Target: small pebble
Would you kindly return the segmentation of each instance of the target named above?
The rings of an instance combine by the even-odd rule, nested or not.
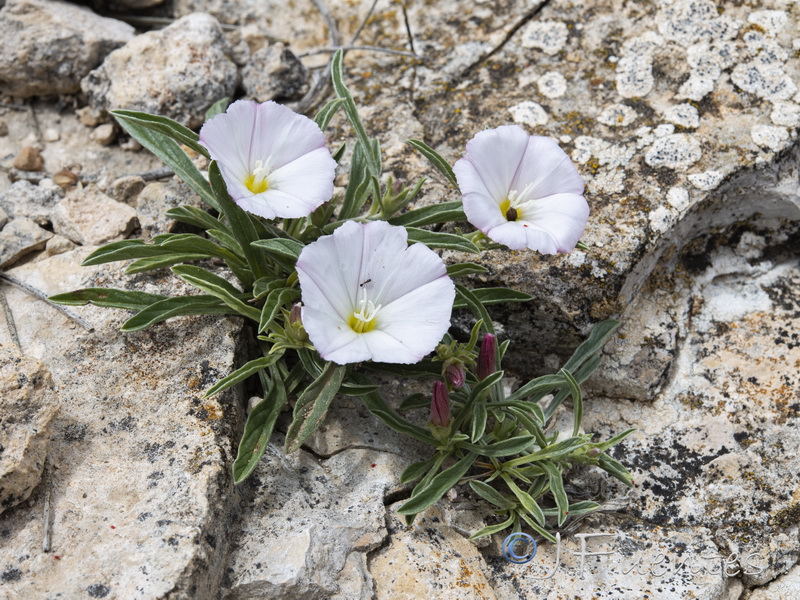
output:
[[[38,149],[32,146],[24,146],[14,159],[13,164],[14,168],[24,171],[41,171],[44,165],[44,161]]]
[[[55,142],[60,140],[60,134],[55,128],[49,128],[44,131],[43,137],[45,141],[50,142]]]
[[[114,125],[111,123],[106,123],[95,128],[90,137],[94,141],[103,146],[107,146],[113,143],[116,138],[116,131]]]

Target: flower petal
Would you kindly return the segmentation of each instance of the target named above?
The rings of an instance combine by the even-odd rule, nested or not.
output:
[[[571,252],[583,234],[589,215],[589,208],[588,204],[583,196],[571,193],[559,193],[526,203],[523,208],[525,220],[535,227],[547,232],[555,243],[555,251],[548,251],[537,248],[529,243],[528,247],[544,253],[553,254],[557,252]]]
[[[507,197],[518,168],[524,156],[528,143],[528,134],[517,124],[479,132],[467,143],[465,159],[471,162],[492,198],[499,204]]]
[[[584,182],[569,157],[559,146],[555,141],[550,138],[541,136],[530,136],[527,145],[523,158],[515,174],[510,188],[520,192],[529,185],[532,186],[527,198],[541,198],[559,193],[569,193],[581,196],[584,190]]]
[[[311,151],[272,172],[268,177],[269,189],[265,195],[272,191],[286,194],[279,201],[277,196],[272,207],[278,216],[284,218],[294,218],[306,216],[332,197],[333,193],[336,163],[326,148],[322,147]],[[264,200],[270,203],[269,197]]]
[[[224,176],[226,171],[233,180],[243,182],[251,170],[250,149],[254,133],[258,103],[251,101],[240,100],[230,105],[225,113],[216,116],[203,125],[199,134],[199,142],[208,149],[211,158],[219,162]],[[230,180],[226,177],[226,184]]]
[[[253,136],[250,153],[253,161],[271,159],[270,163],[273,169],[277,169],[294,161],[302,156],[325,146],[326,139],[324,134],[314,121],[293,111],[288,107],[269,101],[259,105],[254,126],[257,134]]]

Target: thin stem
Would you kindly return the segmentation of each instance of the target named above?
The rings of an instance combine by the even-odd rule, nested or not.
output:
[[[298,58],[321,54],[333,54],[339,49],[347,51],[354,50],[369,51],[404,56],[414,58],[418,58],[418,56],[411,52],[384,48],[373,46],[347,45],[337,47],[317,49],[298,54]]]

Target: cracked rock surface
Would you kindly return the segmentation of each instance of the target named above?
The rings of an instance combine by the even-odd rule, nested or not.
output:
[[[540,544],[534,561],[516,566],[501,558],[502,536],[469,542],[469,534],[496,521],[490,509],[463,485],[407,526],[394,512],[410,491],[398,479],[406,465],[426,457],[426,449],[387,430],[354,399],[337,399],[323,428],[296,455],[284,456],[279,432],[251,479],[234,489],[229,470],[245,411],[241,393],[202,401],[205,389],[243,361],[249,345],[238,321],[182,318],[136,334],[120,334],[123,311],[75,307],[92,332],[2,279],[0,289],[8,300],[23,353],[47,366],[61,407],[49,430],[50,483],[29,483],[30,497],[0,514],[0,598],[287,599],[520,598],[769,600],[797,598],[800,551],[800,395],[800,233],[800,87],[800,4],[790,0],[606,0],[581,4],[566,0],[378,1],[354,44],[416,52],[418,58],[361,50],[347,53],[345,73],[369,132],[380,137],[386,170],[399,180],[430,176],[417,201],[420,207],[460,197],[405,141],[421,138],[453,163],[477,130],[515,122],[561,143],[583,176],[592,213],[583,240],[590,249],[553,257],[496,250],[478,259],[489,269],[481,283],[514,287],[534,295],[533,303],[490,311],[513,341],[504,368],[520,378],[557,369],[594,323],[611,316],[623,321],[586,393],[583,428],[603,435],[637,429],[613,454],[635,475],[631,491],[590,470],[571,475],[572,493],[601,502],[598,514],[565,525],[561,546]],[[313,0],[176,0],[146,11],[147,2],[127,3],[152,16],[188,20],[92,46],[90,67],[53,66],[62,39],[75,44],[74,29],[53,19],[37,39],[47,52],[27,55],[31,89],[0,80],[0,240],[17,239],[20,229],[37,233],[21,253],[0,245],[4,274],[50,294],[93,284],[156,291],[178,289],[165,272],[124,278],[117,267],[79,268],[89,244],[119,236],[146,237],[174,229],[162,209],[196,201],[180,182],[152,173],[161,164],[109,125],[105,110],[122,106],[160,112],[196,127],[210,103],[242,86],[244,93],[296,99],[312,82],[329,54],[312,52],[352,40],[373,2],[326,0],[334,32]],[[65,177],[80,180],[82,193],[105,194],[126,219],[115,227],[91,218],[91,235],[70,234],[55,211],[79,186],[58,187]],[[0,28],[14,15],[73,10],[67,3],[17,0],[0,9]],[[390,403],[431,388],[424,382],[389,382]],[[13,162],[28,147],[42,157],[41,171],[20,171]],[[333,150],[350,134],[340,114],[326,133]],[[300,58],[303,68],[265,68],[287,51]],[[97,31],[130,31],[110,12]],[[0,310],[0,345],[17,346]],[[0,50],[0,75],[20,67]],[[91,68],[82,96],[67,96]],[[40,550],[48,526],[52,552]],[[477,260],[447,251],[445,260]],[[45,497],[50,495],[50,517],[45,527]],[[65,73],[67,90],[51,73]]]

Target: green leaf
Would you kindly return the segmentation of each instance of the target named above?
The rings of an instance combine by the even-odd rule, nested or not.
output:
[[[480,445],[463,442],[458,445],[467,450],[477,452],[483,456],[492,457],[503,457],[518,454],[526,449],[535,440],[535,436],[531,435],[521,435],[502,440],[498,442],[487,445]]]
[[[509,468],[536,461],[541,461],[545,459],[552,460],[571,453],[575,450],[588,443],[585,437],[579,436],[569,438],[556,443],[533,453],[508,461],[503,464],[503,468]]]
[[[359,384],[345,381],[339,389],[339,394],[352,397],[359,397],[374,393],[380,389],[380,386],[368,384]]]
[[[205,157],[210,158],[208,150],[200,144],[198,134],[181,124],[167,117],[136,111],[117,109],[110,112],[124,128],[126,124],[135,124],[166,136],[178,143],[186,146]]]
[[[400,477],[400,483],[405,485],[417,480],[430,471],[431,468],[436,464],[438,455],[435,454],[427,460],[413,463],[404,470]]]
[[[577,503],[569,505],[568,514],[569,517],[576,517],[593,512],[601,506],[597,503],[589,501],[582,501]],[[547,509],[543,509],[545,516],[552,517],[558,516],[559,508],[549,508]]]
[[[353,98],[344,82],[343,75],[343,52],[340,48],[333,56],[331,68],[332,83],[337,94],[343,101],[344,111],[354,130],[358,143],[362,145],[369,175],[378,178],[381,173],[381,166],[380,153],[376,151],[377,145],[367,134],[361,121]]]
[[[477,457],[476,453],[470,452],[449,468],[436,475],[427,486],[415,494],[396,511],[404,515],[416,515],[431,506],[436,502],[465,475]]]
[[[270,254],[290,259],[292,262],[296,261],[304,247],[303,243],[290,239],[281,238],[277,239],[258,240],[251,243],[252,246],[259,248]]]
[[[323,106],[315,116],[313,120],[319,127],[322,130],[326,129],[333,117],[344,104],[344,100],[340,98],[332,99],[324,106]]]
[[[637,430],[632,428],[628,429],[604,442],[594,444],[594,447],[602,452],[606,451],[615,445],[619,443]]]
[[[491,288],[480,288],[472,290],[476,298],[484,305],[513,302],[526,302],[531,300],[532,296],[523,292],[507,288],[499,287]],[[468,308],[468,304],[462,299],[457,299],[454,303],[454,308]]]
[[[458,182],[450,164],[440,155],[434,150],[421,141],[414,139],[409,139],[408,144],[425,156],[431,164],[439,170],[450,182],[456,189],[459,189]]]
[[[501,381],[504,375],[504,371],[496,371],[485,378],[474,387],[470,395],[471,400],[479,399],[483,397],[491,388],[493,386]]]
[[[501,523],[487,526],[472,534],[468,539],[476,539],[497,533],[504,530],[508,527],[513,523],[514,517],[510,516],[507,520]]]
[[[398,409],[403,411],[424,408],[428,408],[431,403],[431,397],[421,393],[414,393],[403,400],[399,406]]]
[[[188,265],[176,265],[171,270],[181,279],[207,293],[218,298],[239,314],[257,322],[260,322],[260,311],[254,307],[246,303],[239,297],[242,293],[226,280],[219,276],[199,267]]]
[[[520,513],[519,516],[535,531],[540,535],[549,541],[553,543],[557,543],[556,538],[541,526],[532,519],[529,515],[524,513]]]
[[[558,526],[561,527],[566,519],[569,508],[569,502],[564,487],[562,474],[560,469],[555,465],[549,462],[545,461],[539,464],[547,473],[551,491],[555,500],[558,510]]]
[[[172,317],[205,314],[236,314],[233,310],[212,296],[203,295],[166,298],[154,303],[141,311],[122,325],[121,330],[127,332],[140,330]]]
[[[488,502],[502,509],[509,509],[514,505],[510,501],[492,486],[484,482],[477,480],[469,482],[469,485],[476,494]]]
[[[244,365],[218,381],[205,393],[204,397],[209,398],[241,382],[255,374],[266,369],[277,362],[281,358],[282,353],[277,352],[266,356],[255,359],[248,362]]]
[[[430,248],[439,248],[479,254],[481,250],[473,243],[460,235],[445,233],[435,232],[408,226],[406,226],[409,243],[422,243]]]
[[[233,471],[234,481],[237,485],[243,481],[253,472],[267,447],[276,421],[287,402],[287,395],[282,381],[274,380],[272,386],[265,394],[265,398],[251,410],[246,422],[242,438],[239,445],[237,456],[233,464]]]
[[[267,276],[259,279],[253,282],[253,296],[256,298],[261,298],[267,295],[274,290],[281,288],[285,288],[287,285],[286,279],[275,278]]]
[[[513,406],[511,406],[506,409],[510,414],[514,415],[517,419],[528,432],[534,436],[537,443],[540,447],[546,446],[546,440],[540,424],[539,424],[535,418],[531,418],[530,414],[526,411]]]
[[[251,217],[231,200],[224,181],[216,161],[212,161],[209,167],[209,177],[213,193],[216,199],[220,211],[224,213],[230,225],[231,232],[236,239],[243,255],[256,278],[266,276],[268,271],[264,258],[256,249],[252,247],[251,243],[259,239],[258,233]]]
[[[131,120],[119,119],[121,127],[141,144],[159,158],[169,167],[185,182],[208,204],[219,211],[219,205],[206,180],[186,154],[174,140],[162,133],[151,130],[141,124]]]
[[[352,155],[348,181],[338,218],[340,220],[346,220],[356,217],[369,196],[369,183],[363,148],[360,144],[356,144]]]
[[[586,341],[581,344],[563,367],[572,373],[576,371],[581,364],[600,351],[607,340],[619,326],[619,322],[614,320],[607,320],[595,325]]]
[[[471,419],[471,433],[470,438],[471,442],[475,443],[484,435],[488,416],[486,405],[482,402],[475,402],[473,405]]]
[[[378,392],[372,392],[361,397],[362,401],[367,409],[392,429],[433,446],[438,446],[438,442],[427,430],[404,419],[398,415],[388,407]],[[372,382],[366,378],[353,373],[352,377],[355,382],[362,384],[371,384]]]
[[[505,473],[501,473],[501,476],[512,492],[519,501],[522,506],[536,521],[540,526],[544,526],[545,522],[545,518],[541,509],[535,499],[526,492],[519,488],[512,478],[512,477]]]
[[[315,432],[321,424],[333,399],[341,386],[347,367],[328,362],[320,375],[299,397],[294,407],[294,418],[286,435],[285,444],[285,451],[289,453],[297,450],[307,438]]]
[[[518,401],[534,395],[542,397],[553,390],[563,387],[566,383],[562,374],[552,374],[533,379],[519,388],[507,398],[508,401]]]
[[[600,454],[598,457],[600,467],[611,475],[616,478],[629,487],[633,485],[633,478],[627,469],[619,462],[605,454]]]
[[[47,300],[59,304],[79,306],[90,303],[97,306],[135,310],[141,310],[154,303],[166,298],[166,296],[133,291],[129,291],[110,288],[85,288],[66,293],[50,296]]]
[[[463,210],[462,201],[450,201],[415,209],[389,219],[387,220],[391,224],[401,226],[422,226],[442,223],[455,222],[463,222],[467,220]]]
[[[561,369],[560,372],[566,380],[573,400],[573,437],[578,436],[583,416],[583,406],[581,390],[579,385],[570,372],[565,369]]]
[[[134,274],[171,266],[195,260],[206,258],[204,254],[176,253],[165,253],[164,255],[138,259],[125,268],[125,274]]]
[[[220,114],[224,113],[227,109],[230,103],[230,98],[225,97],[215,102],[206,112],[205,115],[205,121],[209,120]]]
[[[450,277],[455,277],[476,274],[489,273],[488,269],[478,264],[470,262],[466,262],[464,263],[458,263],[447,266],[447,272]]]
[[[465,307],[469,309],[478,320],[482,320],[483,327],[487,333],[495,333],[491,318],[479,298],[470,290],[459,284],[455,284],[456,290],[456,297],[454,306],[460,302],[464,303]]]
[[[159,250],[157,246],[151,245],[146,245],[142,239],[134,239],[132,240],[123,240],[107,244],[90,253],[82,263],[82,266],[90,266],[109,263],[122,260],[135,259],[163,254],[163,250]]]
[[[223,224],[216,218],[204,210],[198,208],[193,206],[183,205],[165,211],[166,216],[177,221],[197,227],[205,230],[210,229],[223,227]]]
[[[300,291],[294,288],[283,288],[274,290],[269,293],[260,313],[258,334],[268,329],[284,305],[297,299],[300,297]]]

